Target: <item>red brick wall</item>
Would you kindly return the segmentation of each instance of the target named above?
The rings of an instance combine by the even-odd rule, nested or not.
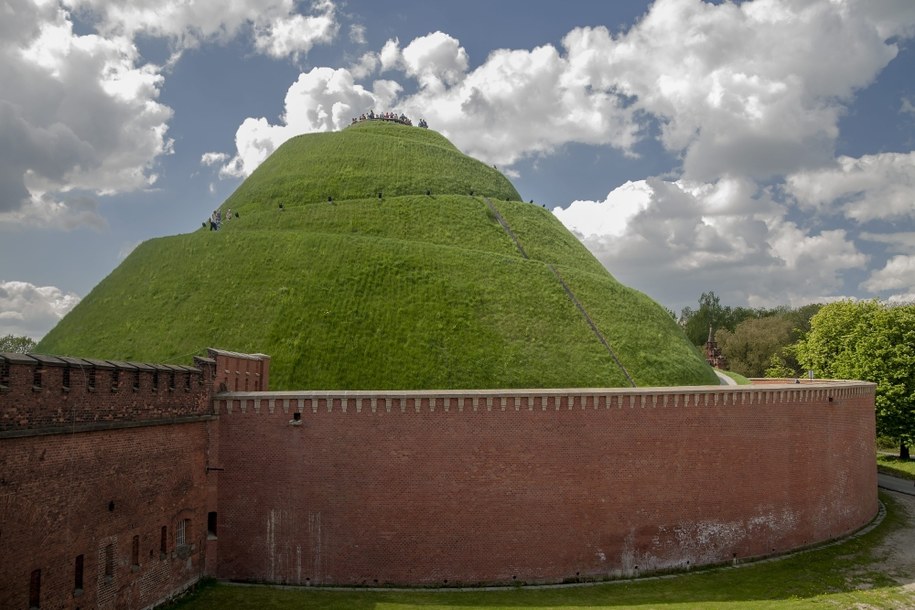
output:
[[[40,569],[40,608],[141,608],[159,602],[199,579],[205,570],[207,511],[215,511],[215,472],[208,473],[208,459],[216,455],[211,440],[218,438],[218,420],[213,416],[210,398],[211,371],[181,371],[174,390],[169,389],[169,367],[159,368],[159,387],[153,391],[153,370],[143,368],[138,389],[133,390],[133,369],[128,365],[121,369],[119,388],[111,392],[111,367],[97,369],[95,387],[91,392],[82,368],[70,367],[70,384],[64,390],[64,366],[45,365],[40,388],[33,386],[35,364],[23,357],[9,356],[16,362],[6,364],[0,389],[0,609],[29,607],[31,574]],[[177,546],[178,523],[190,519],[185,546]],[[76,561],[83,555],[83,588],[76,591]],[[106,548],[111,545],[111,576],[106,576]],[[166,552],[160,551],[162,525],[167,527]],[[191,389],[186,391],[182,372],[191,373]],[[135,535],[138,541],[137,558],[133,558]]]
[[[106,368],[92,367],[86,360],[82,366],[62,362],[42,366],[33,357],[0,353],[0,365],[8,371],[8,378],[0,382],[0,433],[15,433],[30,434],[34,431],[65,430],[99,428],[118,422],[149,422],[211,414],[210,391],[212,371],[181,367],[158,366],[158,384],[154,386],[155,365],[133,365],[123,362],[119,367],[106,362]],[[90,387],[90,368],[95,368],[95,385]],[[34,385],[36,370],[40,371],[40,385]],[[114,371],[118,371],[117,384],[113,383]],[[63,383],[68,370],[69,384]],[[139,385],[134,388],[137,370]],[[169,385],[174,374],[174,386]]]
[[[860,383],[701,389],[513,392],[240,394],[216,401],[220,417],[219,578],[304,584],[446,584],[517,581],[542,582],[635,575],[776,553],[843,535],[867,523],[877,512],[874,442],[873,385]]]

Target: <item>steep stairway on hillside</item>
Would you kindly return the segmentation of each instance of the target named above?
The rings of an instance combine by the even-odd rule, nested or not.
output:
[[[636,383],[619,359],[610,344],[601,332],[585,308],[556,268],[552,264],[544,263],[560,284],[570,301],[575,305],[598,340],[606,350],[632,387],[636,387]],[[522,245],[506,220],[496,208],[488,197],[484,197],[484,201],[513,243],[523,258],[530,260]]]

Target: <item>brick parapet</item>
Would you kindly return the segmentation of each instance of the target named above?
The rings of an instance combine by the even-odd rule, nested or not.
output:
[[[632,389],[560,389],[492,390],[386,391],[224,392],[214,398],[214,412],[230,416],[235,411],[244,413],[249,409],[256,413],[263,411],[272,413],[278,408],[285,412],[361,412],[365,410],[375,413],[379,410],[407,412],[491,411],[552,410],[583,408],[602,409],[633,407],[670,407],[784,404],[830,402],[864,396],[873,395],[876,386],[872,383],[821,381],[814,383],[796,384],[788,383],[736,386],[696,386]]]
[[[140,425],[144,423],[179,421],[212,415],[211,392],[211,377],[203,369],[184,366],[84,359],[36,354],[27,355],[2,353],[0,357],[0,436],[47,433],[58,431],[97,430],[119,424]]]

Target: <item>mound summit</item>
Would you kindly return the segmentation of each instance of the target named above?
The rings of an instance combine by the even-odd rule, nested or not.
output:
[[[224,217],[231,208],[233,216],[218,232],[202,228],[192,233],[154,239],[141,244],[38,344],[38,352],[111,359],[184,363],[210,346],[272,355],[271,389],[408,389],[649,386],[716,384],[717,378],[666,311],[645,295],[620,284],[552,214],[540,206],[524,203],[511,183],[497,170],[467,156],[434,130],[369,120],[333,133],[308,134],[291,139],[274,152],[220,207]]]

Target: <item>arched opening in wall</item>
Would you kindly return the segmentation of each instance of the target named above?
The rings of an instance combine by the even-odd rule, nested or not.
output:
[[[30,610],[40,608],[41,578],[41,569],[36,569],[31,572],[29,588],[29,606]]]

